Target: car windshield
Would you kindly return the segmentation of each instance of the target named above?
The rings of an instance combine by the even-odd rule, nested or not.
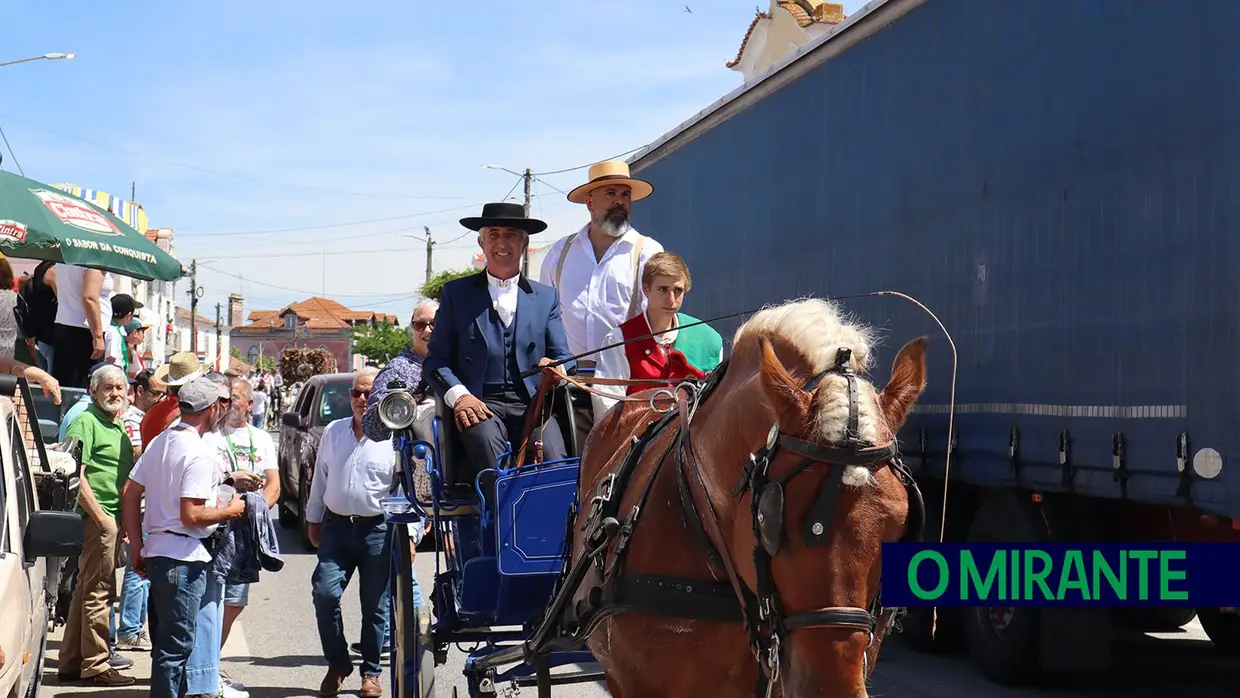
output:
[[[325,383],[320,394],[319,401],[317,426],[324,426],[333,421],[353,416],[349,392],[351,388],[351,382],[344,381]]]

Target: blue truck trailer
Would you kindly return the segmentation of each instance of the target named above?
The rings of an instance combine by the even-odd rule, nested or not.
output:
[[[843,296],[890,288],[916,297],[939,315],[958,345],[958,376],[950,472],[945,473],[952,362],[939,327],[916,306],[887,297],[848,300],[846,308],[885,330],[895,347],[917,334],[931,336],[929,388],[901,434],[902,448],[927,493],[929,535],[938,540],[942,484],[948,478],[946,540],[1240,541],[1240,431],[1240,40],[1240,2],[1204,0],[1173,9],[1152,0],[889,0],[871,2],[840,25],[645,148],[630,160],[631,171],[655,184],[655,194],[634,206],[633,225],[684,257],[697,280],[685,310],[708,318],[804,295]],[[920,651],[966,648],[982,674],[1011,684],[1050,671],[1106,666],[1116,631],[1176,628],[1197,616],[1218,651],[1240,653],[1240,615],[1232,608],[1165,609],[1119,612],[1091,609],[939,609],[937,634],[931,637],[928,612],[915,611],[903,620],[902,638]]]

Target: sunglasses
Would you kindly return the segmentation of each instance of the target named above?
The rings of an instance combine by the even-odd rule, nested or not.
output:
[[[352,398],[368,398],[370,394],[371,390],[366,390],[364,391],[355,389],[351,389],[350,394]]]
[[[433,321],[417,321],[413,323],[414,329],[420,332],[425,330],[429,328],[433,329],[434,325]]]

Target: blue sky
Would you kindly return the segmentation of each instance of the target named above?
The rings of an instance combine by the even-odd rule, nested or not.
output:
[[[466,266],[476,247],[473,236],[456,222],[483,202],[522,196],[516,177],[481,165],[546,171],[579,166],[639,147],[663,134],[741,84],[741,75],[726,68],[754,14],[755,0],[686,1],[633,0],[623,4],[554,0],[478,0],[474,2],[174,2],[58,3],[12,0],[6,3],[6,39],[0,62],[51,52],[75,52],[76,59],[0,67],[0,123],[26,175],[47,182],[70,182],[128,197],[132,183],[154,226],[175,228],[179,259],[199,258],[206,316],[231,292],[243,292],[249,309],[272,308],[323,291],[346,305],[407,314],[424,275],[425,246],[407,235],[423,236],[424,224],[444,244],[435,250],[435,270]],[[535,183],[533,212],[552,226],[534,242],[547,244],[584,224],[585,210],[566,201],[563,194],[585,178],[582,169]],[[6,147],[2,168],[17,171]],[[863,4],[855,0],[844,4],[850,14]]]

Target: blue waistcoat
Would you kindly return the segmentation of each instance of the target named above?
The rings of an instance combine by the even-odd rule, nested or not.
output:
[[[529,399],[524,383],[520,378],[520,372],[516,359],[514,335],[518,320],[515,317],[510,327],[505,327],[500,320],[498,312],[493,309],[487,314],[487,322],[482,324],[486,336],[487,360],[483,381],[484,388],[490,386],[503,386],[507,389],[513,389],[522,397]]]

